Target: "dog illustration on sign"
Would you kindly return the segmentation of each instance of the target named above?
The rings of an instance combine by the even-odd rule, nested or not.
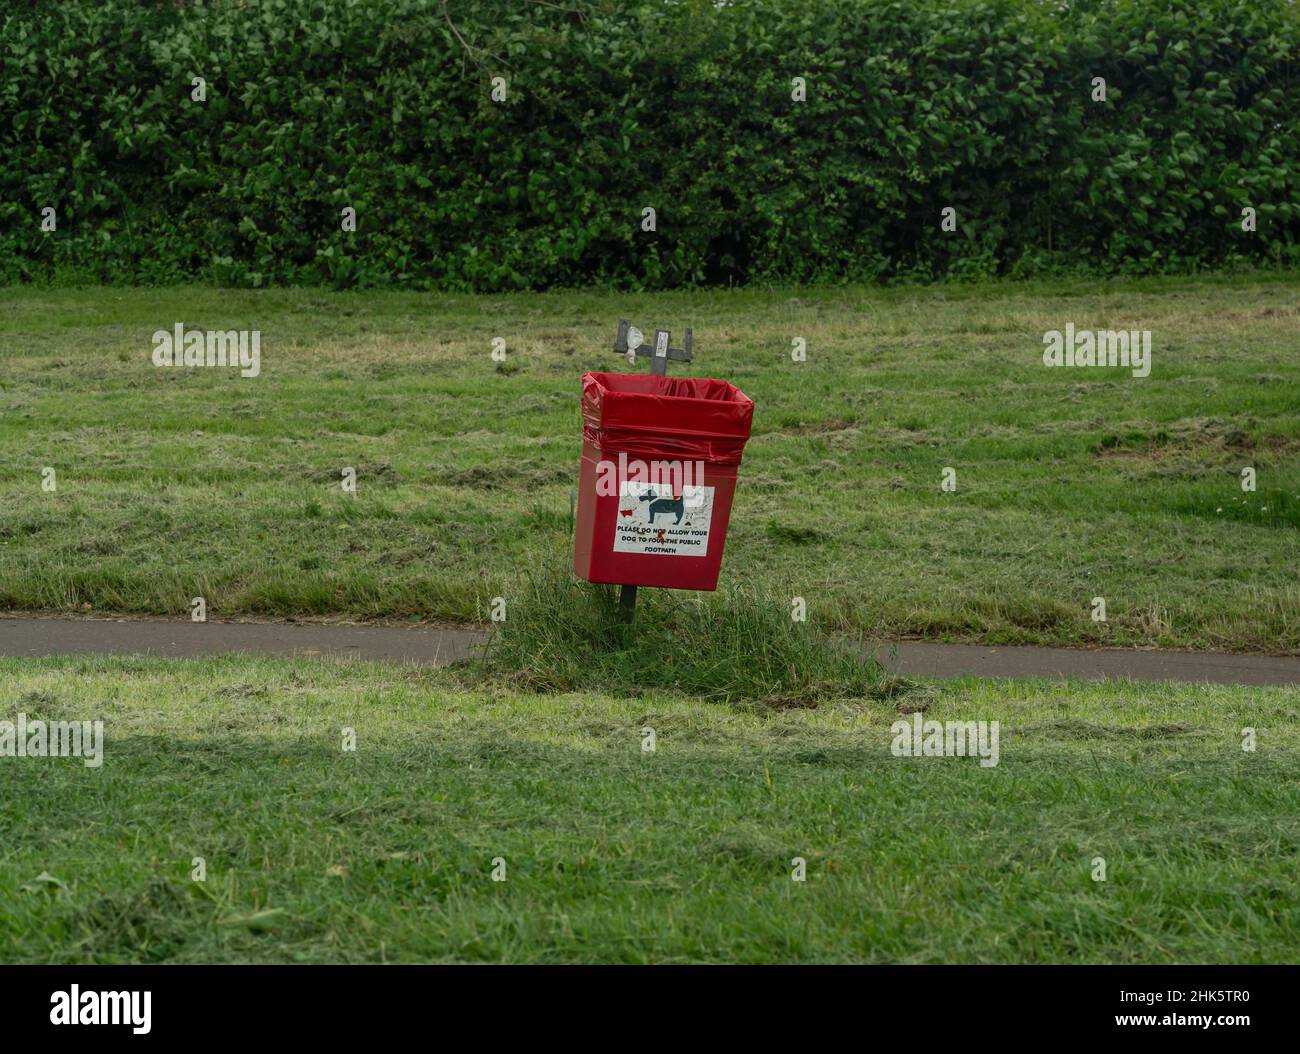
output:
[[[667,498],[660,498],[655,491],[649,490],[639,496],[642,502],[651,501],[647,510],[651,526],[655,523],[655,518],[659,513],[670,514],[675,514],[674,526],[681,524],[685,509],[685,498],[684,494],[675,499]]]

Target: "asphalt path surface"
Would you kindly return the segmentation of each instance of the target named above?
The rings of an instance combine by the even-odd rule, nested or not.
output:
[[[488,634],[476,627],[300,622],[206,622],[154,619],[0,617],[0,657],[30,657],[71,654],[134,655],[179,658],[231,653],[310,656],[373,661],[440,665],[479,654]],[[946,678],[965,676],[1062,679],[1204,682],[1222,684],[1300,686],[1300,658],[1216,653],[899,642],[877,644],[872,650],[888,670],[904,675]]]

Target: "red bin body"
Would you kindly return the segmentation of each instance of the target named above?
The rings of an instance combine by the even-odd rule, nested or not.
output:
[[[701,590],[716,590],[739,466],[752,421],[753,401],[729,383],[718,379],[681,378],[643,374],[586,373],[582,382],[583,445],[577,509],[574,572],[592,582]]]

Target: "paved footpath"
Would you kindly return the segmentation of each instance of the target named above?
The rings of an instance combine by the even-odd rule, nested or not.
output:
[[[440,665],[477,654],[486,638],[485,632],[472,627],[322,623],[193,622],[155,619],[87,619],[0,617],[0,655],[25,657],[80,653],[190,657],[234,652],[310,656]],[[945,678],[962,676],[1121,679],[1253,685],[1300,685],[1300,658],[1120,649],[1083,649],[902,642],[879,644],[875,652],[887,668],[901,674]]]

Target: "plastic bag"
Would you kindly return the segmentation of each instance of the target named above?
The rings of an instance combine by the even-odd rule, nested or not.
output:
[[[739,465],[751,428],[754,405],[751,399],[728,382],[719,379],[671,377],[648,374],[588,373],[582,377],[583,438],[607,453],[621,453],[683,461],[703,460],[718,465]]]

